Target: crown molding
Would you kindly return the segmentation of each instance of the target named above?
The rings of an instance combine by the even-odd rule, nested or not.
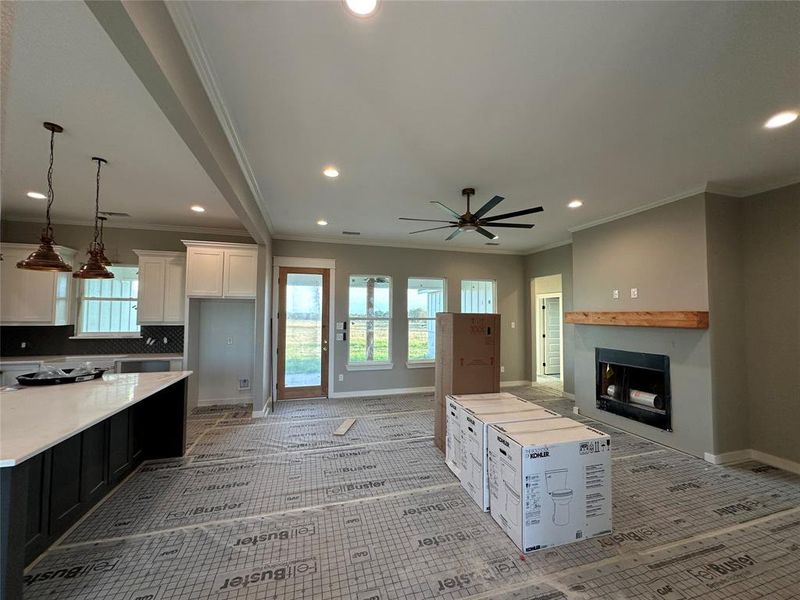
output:
[[[223,96],[212,64],[202,44],[188,3],[182,0],[173,0],[165,5],[183,42],[190,59],[204,88],[250,190],[257,202],[270,234],[274,234],[275,229],[265,201],[251,164],[244,150],[242,142]]]
[[[707,191],[707,185],[691,189],[669,197],[634,208],[606,217],[569,228],[568,231],[572,233],[591,228],[643,212],[687,198]]]
[[[193,226],[165,225],[140,222],[136,222],[126,221],[125,223],[117,222],[111,225],[106,224],[104,228],[107,232],[110,229],[126,229],[147,230],[166,231],[184,233],[196,233],[221,235],[252,238],[252,237],[245,229],[235,229]],[[68,220],[70,219],[56,219],[51,222],[56,225],[79,226],[83,226],[94,227],[94,221]],[[41,217],[25,217],[3,216],[2,222],[11,222],[42,223]]]
[[[572,244],[573,242],[571,238],[569,239],[563,240],[535,247],[527,251],[526,254],[527,256],[545,251]]]
[[[391,242],[372,239],[353,240],[349,239],[345,240],[336,238],[279,234],[273,234],[273,240],[277,240],[334,244],[364,246],[389,247],[403,249],[413,249],[428,250],[446,252],[459,252],[485,254],[512,255],[522,256],[529,253],[528,251],[499,250],[494,247],[490,248],[465,248],[461,247],[448,249],[430,244],[405,244],[398,242]]]

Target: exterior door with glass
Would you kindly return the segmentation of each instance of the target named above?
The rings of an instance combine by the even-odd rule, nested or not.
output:
[[[323,397],[328,396],[329,298],[329,269],[280,267],[278,279],[279,294],[277,368],[277,400]]]

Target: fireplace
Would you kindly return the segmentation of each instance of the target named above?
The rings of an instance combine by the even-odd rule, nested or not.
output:
[[[596,407],[601,410],[616,414],[667,431],[672,431],[671,418],[670,362],[668,355],[664,355],[641,353],[602,348],[596,348]]]

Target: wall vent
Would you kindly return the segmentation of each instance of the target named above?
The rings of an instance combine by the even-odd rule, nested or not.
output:
[[[361,235],[361,233],[360,232],[350,231],[342,231],[342,234],[345,235],[355,235],[353,236]]]

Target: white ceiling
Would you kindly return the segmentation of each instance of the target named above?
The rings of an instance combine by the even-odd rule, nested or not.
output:
[[[453,248],[485,248],[483,238],[472,234],[444,243],[445,231],[408,236],[414,225],[397,221],[397,216],[441,218],[431,199],[462,209],[461,187],[476,186],[479,202],[499,193],[508,199],[494,212],[505,212],[542,204],[546,212],[535,216],[532,232],[501,231],[501,249],[518,251],[540,247],[569,238],[568,229],[713,184],[738,195],[800,179],[800,123],[775,131],[761,127],[772,113],[800,106],[800,3],[735,2],[699,3],[383,2],[377,14],[368,20],[351,17],[340,2],[206,2],[187,5],[213,77],[278,235],[347,239],[341,230],[359,230],[365,239]],[[343,173],[336,182],[326,179],[319,171],[331,162]],[[571,212],[565,205],[573,197],[583,198],[585,207]],[[314,223],[322,217],[331,224],[323,230]]]
[[[108,221],[108,227],[134,223],[190,229],[196,227],[244,231],[237,217],[83,2],[14,2],[10,70],[3,76],[2,216],[43,219],[45,201],[26,198],[26,191],[46,192],[49,134],[41,125],[46,119],[64,125],[65,133],[56,136],[54,179],[56,197],[53,214],[56,222],[91,222],[94,214],[95,166],[90,160],[93,155],[104,156],[109,162],[102,172],[101,209],[131,213],[131,219]],[[207,210],[202,216],[188,210],[191,204],[202,204]]]

